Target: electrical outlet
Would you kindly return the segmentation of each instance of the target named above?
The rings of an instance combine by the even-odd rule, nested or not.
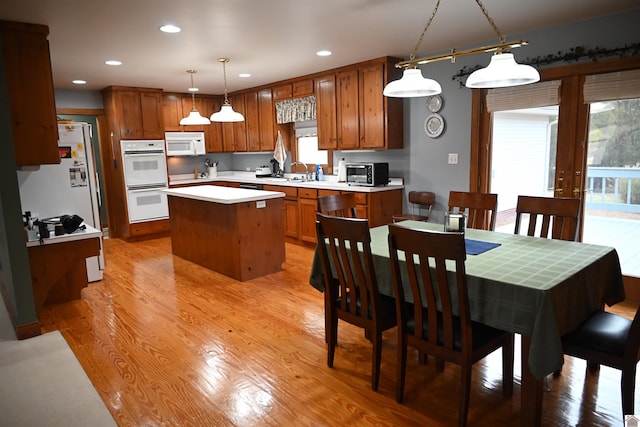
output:
[[[449,153],[448,156],[448,164],[458,164],[458,153]]]

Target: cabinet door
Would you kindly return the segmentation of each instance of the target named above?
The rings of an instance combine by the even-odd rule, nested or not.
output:
[[[245,121],[233,123],[234,141],[234,149],[230,151],[247,152],[247,134],[246,119],[245,94],[238,94],[230,97],[230,102],[234,111],[241,113],[245,117]]]
[[[316,79],[316,97],[318,141],[318,149],[337,149],[337,143],[336,106],[336,98],[335,75],[324,76]]]
[[[258,92],[259,111],[260,121],[260,151],[273,151],[275,148],[276,133],[275,128],[275,115],[274,106],[272,98],[272,92],[270,88],[263,89]]]
[[[192,95],[188,94],[181,94],[181,103],[182,115],[181,119],[188,116],[193,109],[194,105],[196,109],[197,109],[201,116],[208,118],[207,113],[204,109],[205,105],[205,101],[202,96],[196,96],[192,98]],[[183,125],[181,130],[188,132],[205,132],[205,130],[208,125]],[[210,105],[209,108],[213,108]]]
[[[359,123],[360,117],[359,113],[358,74],[358,69],[342,72],[338,74],[338,94],[337,98],[338,112],[337,118],[338,140],[338,149],[354,149],[360,147],[360,128]]]
[[[289,83],[283,85],[277,86],[273,88],[273,101],[280,100],[288,99],[292,98],[293,91],[292,86],[293,85]]]
[[[121,139],[144,139],[142,112],[140,101],[140,95],[138,91],[134,90],[115,91],[116,117],[120,130],[120,135]]]
[[[370,66],[361,68],[359,75],[360,109],[360,141],[359,146],[364,149],[385,148],[386,144],[385,108],[384,97],[382,93],[384,88],[384,64],[375,64]]]
[[[300,229],[299,236],[299,240],[315,243],[316,241],[316,217],[317,199],[298,198],[299,219],[300,217],[299,225]]]
[[[284,228],[285,236],[291,237],[297,239],[299,234],[298,227],[298,204],[297,200],[292,200],[284,199]]]
[[[164,139],[164,134],[163,113],[162,109],[163,103],[161,90],[155,90],[151,91],[141,90],[139,96],[139,101],[141,109],[143,136],[146,139]]]
[[[257,91],[245,93],[245,106],[246,112],[245,116],[246,128],[247,151],[252,152],[260,151],[260,133],[259,110],[258,95]]]
[[[3,58],[9,109],[9,114],[16,161],[17,166],[61,163],[58,148],[58,137],[52,75],[50,62],[49,45],[47,40],[48,30],[47,26],[7,22],[1,22],[0,27],[0,38],[2,45]]]
[[[294,98],[308,96],[313,95],[314,91],[314,83],[313,79],[308,79],[300,81],[293,83],[293,94],[292,94]]]
[[[183,116],[182,113],[182,109],[181,94],[163,94],[163,119],[165,131],[182,131],[182,127],[179,123]]]
[[[223,123],[217,122],[212,122],[208,125],[204,125],[206,152],[219,153],[224,151],[223,142]],[[202,116],[210,118],[213,113],[220,111],[221,103],[220,97],[207,96],[201,99],[201,106],[199,110]]]

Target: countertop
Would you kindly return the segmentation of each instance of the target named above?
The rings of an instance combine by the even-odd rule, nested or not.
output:
[[[268,199],[282,198],[286,196],[283,192],[266,191],[249,189],[227,187],[212,185],[198,185],[194,186],[162,190],[160,190],[170,196],[174,196],[187,198],[209,202],[224,204],[233,204],[256,201],[256,202]]]
[[[46,245],[67,242],[98,237],[102,237],[102,232],[99,230],[86,224],[82,224],[85,226],[85,230],[77,230],[74,232],[69,234],[65,234],[57,236],[51,233],[51,237],[43,239],[43,244]],[[39,246],[41,242],[37,239],[33,240],[29,240],[25,243],[27,247],[32,247]]]
[[[268,185],[275,185],[295,187],[338,190],[343,191],[366,192],[378,192],[405,188],[404,187],[402,178],[391,178],[389,185],[376,187],[358,186],[351,186],[346,183],[337,182],[337,176],[331,175],[325,175],[325,180],[321,181],[311,181],[299,182],[287,180],[287,178],[263,177],[257,178],[254,172],[230,171],[218,172],[217,177],[210,177],[194,178],[193,174],[170,175],[169,180],[169,185],[212,183],[218,181],[249,183],[258,183]],[[286,174],[287,177],[295,176],[297,177],[302,174]]]

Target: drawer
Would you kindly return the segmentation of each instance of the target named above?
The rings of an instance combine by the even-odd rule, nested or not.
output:
[[[295,187],[284,186],[264,185],[264,190],[269,191],[283,192],[286,194],[285,198],[297,198],[298,196],[298,189]]]
[[[368,204],[367,195],[366,193],[362,193],[356,192],[355,195],[356,203],[360,205],[366,205]]]
[[[332,195],[339,195],[340,193],[340,191],[336,190],[331,190],[322,189],[318,190],[318,197],[322,197]]]
[[[298,193],[298,197],[302,198],[315,199],[318,197],[318,192],[316,189],[306,188],[299,188]]]

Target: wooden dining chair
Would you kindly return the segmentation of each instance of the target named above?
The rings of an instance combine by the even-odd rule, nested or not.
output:
[[[565,354],[586,360],[590,371],[597,371],[600,365],[608,366],[621,371],[621,390],[623,415],[634,415],[634,409],[636,370],[637,363],[640,359],[640,307],[632,320],[616,314],[602,310],[597,311],[585,322],[576,329],[562,337],[563,350]]]
[[[518,195],[516,210],[515,234],[520,234],[520,230],[525,214],[528,218],[527,235],[548,238],[572,241],[576,240],[580,205],[580,199],[564,198],[541,197]],[[538,221],[539,219],[543,220],[539,225]]]
[[[495,230],[496,217],[497,211],[498,195],[493,193],[450,191],[449,195],[448,208],[450,212],[456,208],[461,212],[467,212],[466,226],[470,228],[490,230]]]
[[[435,202],[435,193],[428,191],[410,191],[408,194],[408,200],[411,205],[411,213],[405,213],[401,215],[394,215],[392,218],[393,222],[397,222],[405,220],[428,221],[432,208]],[[426,209],[426,215],[420,213],[420,209],[422,208]]]
[[[401,403],[403,399],[408,345],[436,358],[438,370],[444,369],[443,359],[461,366],[461,393],[459,409],[459,426],[466,426],[469,401],[472,365],[498,348],[502,348],[503,366],[503,393],[505,397],[511,397],[513,390],[514,337],[512,333],[500,330],[471,320],[465,268],[465,241],[462,233],[450,233],[406,228],[398,224],[390,224],[388,240],[391,263],[392,276],[398,321],[397,372],[396,400]],[[412,295],[413,305],[407,306],[405,299],[406,290]]]
[[[371,240],[369,231],[368,220],[333,216],[317,213],[317,240],[320,253],[325,289],[325,333],[328,344],[328,354],[327,363],[329,367],[333,367],[339,319],[362,328],[372,343],[372,360],[371,381],[372,389],[377,391],[379,380],[382,343],[382,332],[396,326],[395,304],[394,299],[379,293],[370,245]]]
[[[352,192],[348,192],[337,195],[331,195],[318,197],[317,201],[318,205],[317,211],[322,213],[337,216],[356,218],[356,203],[355,194]]]

